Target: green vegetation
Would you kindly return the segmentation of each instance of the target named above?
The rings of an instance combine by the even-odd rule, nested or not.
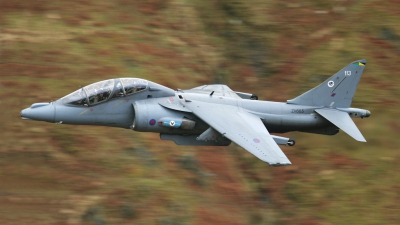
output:
[[[308,1],[236,0],[232,1],[142,0],[138,1],[116,0],[30,1],[17,0],[0,2],[0,158],[0,224],[264,224],[397,224],[400,219],[400,175],[398,167],[400,139],[399,105],[400,35],[398,2],[392,1]],[[33,103],[51,101],[93,82],[114,77],[140,77],[174,88],[189,88],[208,83],[224,83],[239,91],[257,93],[262,100],[286,101],[311,88],[352,61],[363,58],[368,61],[353,103],[354,107],[369,109],[373,113],[369,119],[355,120],[368,142],[358,143],[341,131],[337,136],[324,136],[301,133],[283,134],[296,139],[296,147],[282,147],[294,165],[280,168],[270,167],[234,144],[226,148],[196,147],[181,147],[167,141],[160,141],[157,134],[144,134],[116,128],[59,125],[20,120],[19,111]]]

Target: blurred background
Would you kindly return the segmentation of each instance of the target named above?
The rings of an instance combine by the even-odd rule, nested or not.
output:
[[[259,0],[114,0],[73,0],[65,1],[43,0],[1,0],[0,8],[0,224],[151,224],[164,225],[187,224],[304,224],[319,225],[348,224],[399,224],[400,220],[400,123],[399,119],[400,21],[400,1],[352,0],[297,1]],[[161,141],[158,134],[145,134],[117,128],[61,125],[21,120],[19,112],[33,103],[56,100],[83,86],[105,79],[121,77],[135,77],[147,79],[175,89],[185,89],[205,84],[222,83],[237,91],[259,94],[260,100],[286,101],[312,88],[351,62],[360,59],[368,60],[352,106],[371,110],[371,118],[354,120],[368,142],[361,144],[342,132],[334,136],[327,136],[294,132],[281,135],[297,139],[296,147],[281,147],[294,165],[285,167],[270,167],[235,144],[225,147],[182,147],[168,141]]]

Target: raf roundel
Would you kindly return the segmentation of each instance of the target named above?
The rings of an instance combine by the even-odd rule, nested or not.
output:
[[[260,140],[256,138],[255,138],[252,140],[256,143],[260,143]]]
[[[155,119],[151,119],[149,122],[149,126],[150,125],[152,126],[156,124],[156,120]]]

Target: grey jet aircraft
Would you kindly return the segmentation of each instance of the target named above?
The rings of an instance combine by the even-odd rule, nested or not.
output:
[[[97,125],[124,128],[142,132],[152,132],[159,133],[162,140],[170,140],[179,145],[206,146],[228,146],[232,141],[240,146],[261,160],[273,166],[282,166],[292,164],[277,144],[293,146],[295,141],[289,138],[271,135],[270,133],[283,133],[293,131],[330,135],[337,134],[340,129],[361,143],[366,141],[351,118],[359,118],[368,117],[372,114],[367,110],[350,107],[362,73],[366,64],[366,60],[359,60],[351,63],[316,87],[291,100],[284,102],[261,101],[253,94],[233,91],[228,86],[216,84],[202,86],[186,90],[174,90],[148,80],[136,78],[119,78],[106,80],[91,84],[76,91],[56,101],[48,103],[34,103],[29,108],[22,110],[20,114],[23,119],[43,121],[62,124]]]

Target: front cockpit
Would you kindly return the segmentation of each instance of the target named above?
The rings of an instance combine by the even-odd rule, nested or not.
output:
[[[175,96],[175,91],[162,85],[153,82],[138,78],[116,78],[102,81],[91,84],[79,89],[56,101],[48,103],[36,103],[21,111],[21,118],[28,119],[67,124],[100,125],[128,128],[132,125],[135,117],[133,103],[148,100],[151,102],[157,101],[158,98]]]
[[[118,78],[106,80],[91,84],[76,91],[62,98],[61,99],[63,103],[68,105],[83,106],[95,105],[104,102],[108,101],[110,99],[118,98],[131,95],[142,91],[146,90],[149,84],[147,80],[136,78]]]

